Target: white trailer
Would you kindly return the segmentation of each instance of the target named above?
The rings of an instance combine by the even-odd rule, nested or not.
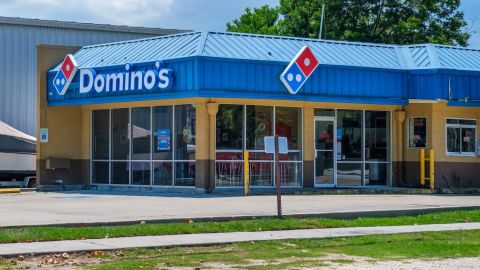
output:
[[[19,131],[1,121],[0,122],[0,187],[34,187],[36,180],[35,176],[36,172],[36,138]]]

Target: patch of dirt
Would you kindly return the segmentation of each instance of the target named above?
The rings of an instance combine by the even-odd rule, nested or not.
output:
[[[452,259],[424,260],[413,259],[407,260],[390,260],[386,261],[376,260],[366,257],[361,257],[338,254],[327,254],[316,258],[303,258],[295,257],[282,259],[273,261],[259,260],[250,260],[247,264],[239,265],[215,262],[216,263],[204,263],[199,269],[222,269],[233,270],[266,266],[290,269],[298,269],[309,270],[318,269],[322,270],[326,269],[341,270],[368,270],[372,269],[381,270],[391,270],[389,269],[404,270],[443,269],[448,270],[467,270],[480,269],[480,257],[456,258]],[[54,269],[63,270],[80,269],[86,265],[94,265],[120,259],[124,254],[120,251],[105,252],[97,251],[71,254],[65,253],[46,255],[19,256],[15,258],[8,259],[13,268],[20,269]],[[178,267],[160,264],[157,268],[175,270],[192,269],[189,267]],[[297,261],[300,266],[293,266]]]

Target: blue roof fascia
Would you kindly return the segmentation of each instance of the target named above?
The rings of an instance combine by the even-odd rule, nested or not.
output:
[[[71,100],[64,100],[50,101],[48,105],[53,106],[79,105],[98,104],[126,102],[145,101],[164,99],[197,98],[207,98],[260,99],[286,100],[320,102],[333,102],[344,103],[365,104],[388,105],[398,105],[403,106],[408,104],[408,100],[404,99],[380,98],[366,98],[339,96],[323,96],[301,95],[293,95],[285,93],[279,94],[263,93],[241,92],[226,92],[219,90],[200,89],[202,90],[198,90],[185,92],[164,92],[146,95],[111,96],[105,97],[87,98]]]
[[[447,106],[467,107],[480,107],[480,100],[465,101],[461,101],[449,100],[447,102]]]

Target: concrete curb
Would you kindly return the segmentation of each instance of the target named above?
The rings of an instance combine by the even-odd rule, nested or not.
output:
[[[359,227],[319,229],[288,230],[276,231],[252,232],[213,233],[197,234],[189,234],[154,236],[147,236],[112,238],[40,242],[3,244],[0,245],[0,256],[7,257],[28,254],[44,254],[64,252],[77,252],[95,250],[108,250],[134,248],[173,247],[176,246],[196,246],[222,244],[255,241],[284,240],[293,239],[313,239],[362,236],[369,235],[380,235],[425,232],[433,232],[459,230],[473,230],[480,229],[480,222],[475,223],[464,223],[442,224],[395,226]]]

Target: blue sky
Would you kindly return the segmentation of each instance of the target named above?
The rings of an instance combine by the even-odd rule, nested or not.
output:
[[[226,23],[240,16],[246,7],[257,7],[265,4],[276,5],[279,0],[118,0],[110,1],[88,0],[0,0],[0,16],[20,17],[71,21],[114,24],[184,29],[224,31]],[[465,17],[469,24],[469,29],[476,32],[470,40],[470,46],[480,48],[480,0],[462,0],[461,10],[465,13]]]

